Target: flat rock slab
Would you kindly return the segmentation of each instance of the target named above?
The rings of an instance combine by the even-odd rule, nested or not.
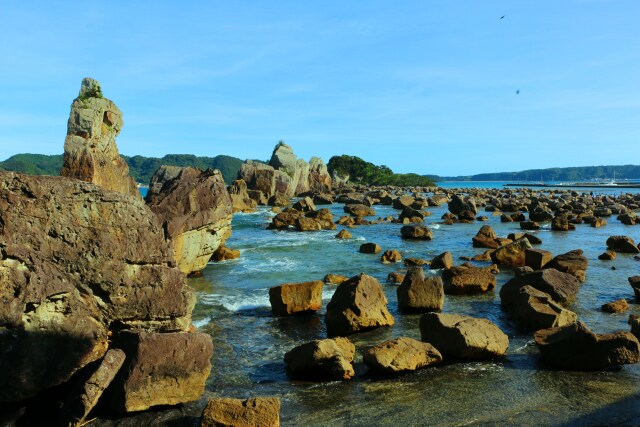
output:
[[[445,360],[484,360],[505,356],[509,343],[508,337],[497,326],[487,319],[470,317],[452,314],[434,313],[428,313],[421,317],[420,322],[421,340],[432,344],[441,352]]]
[[[243,400],[232,398],[217,398],[209,399],[208,403],[203,412],[200,423],[201,427],[244,426],[269,427],[278,427],[280,424],[280,399],[275,397],[260,397]]]
[[[442,362],[442,355],[433,345],[405,337],[401,337],[393,340],[386,341],[366,351],[363,356],[363,361],[372,371],[384,374],[393,374],[411,371]]]
[[[116,338],[116,345],[126,353],[127,359],[111,388],[111,405],[114,410],[121,412],[141,411],[157,405],[173,405],[198,400],[204,391],[205,382],[209,376],[211,368],[210,360],[213,352],[212,340],[210,334],[198,333],[165,333],[135,332],[125,331]]]

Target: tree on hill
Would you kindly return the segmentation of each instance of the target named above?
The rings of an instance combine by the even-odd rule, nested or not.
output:
[[[436,184],[429,178],[415,174],[396,174],[388,167],[384,165],[378,166],[355,156],[340,155],[332,157],[329,161],[327,166],[330,174],[336,173],[341,176],[349,176],[350,181],[370,185],[385,185],[408,186],[432,186]]]

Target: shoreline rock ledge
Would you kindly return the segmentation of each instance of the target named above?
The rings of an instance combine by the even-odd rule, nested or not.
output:
[[[120,157],[115,141],[124,124],[122,113],[115,103],[103,96],[101,87],[99,82],[90,78],[83,78],[78,97],[73,101],[67,127],[67,135],[65,140],[64,149],[63,165],[60,172],[62,176],[93,183],[105,189],[130,195],[142,200],[134,179],[129,174],[128,164]]]
[[[193,290],[187,286],[185,275],[176,267],[156,217],[141,199],[102,189],[90,183],[62,177],[30,176],[9,172],[0,172],[0,330],[0,365],[12,368],[0,370],[0,402],[19,402],[43,392],[42,399],[47,399],[45,390],[64,383],[74,383],[87,372],[95,369],[93,362],[101,360],[109,349],[120,348],[126,353],[126,359],[110,387],[105,386],[109,401],[120,401],[119,410],[142,410],[156,405],[171,404],[197,399],[210,372],[211,338],[208,334],[189,332],[195,299]],[[123,334],[135,334],[135,345],[121,345]],[[155,374],[138,381],[133,377],[142,370]],[[185,356],[188,342],[197,349]],[[60,391],[51,391],[58,400]],[[37,403],[32,410],[40,412]],[[172,387],[159,387],[171,383]]]

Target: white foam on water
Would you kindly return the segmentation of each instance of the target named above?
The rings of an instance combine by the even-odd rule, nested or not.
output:
[[[335,292],[337,288],[337,285],[326,285],[323,287],[322,298],[324,300],[330,300]]]
[[[431,224],[430,223],[429,228],[434,229],[440,229],[441,225],[439,224]]]
[[[191,323],[198,329],[210,323],[211,321],[211,319],[210,318],[206,318],[204,319],[196,320]]]
[[[270,307],[269,297],[267,289],[256,289],[254,295],[227,295],[215,294],[203,295],[201,299],[201,303],[208,306],[220,306],[231,312],[236,312],[242,310],[246,310],[264,307]]]
[[[301,263],[301,261],[295,260],[291,258],[285,257],[271,257],[262,262],[255,262],[255,261],[250,264],[246,264],[244,270],[246,271],[253,272],[257,271],[261,272],[272,271],[289,271],[296,270]]]

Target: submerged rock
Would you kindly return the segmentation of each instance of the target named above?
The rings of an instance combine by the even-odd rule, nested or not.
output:
[[[421,317],[420,322],[421,340],[432,344],[441,352],[445,360],[480,360],[491,359],[504,356],[508,348],[509,342],[508,338],[497,326],[487,319],[470,317],[452,314],[434,313],[427,313]]]
[[[287,366],[287,371],[292,377],[304,379],[321,380],[347,380],[354,376],[353,360],[355,353],[355,347],[348,338],[338,337],[331,339],[326,339],[313,341],[296,347],[285,354],[284,359]]]
[[[497,283],[496,278],[490,268],[480,268],[469,265],[466,263],[458,267],[454,267],[443,271],[444,285],[445,294],[458,295],[467,295],[483,293],[494,289]]]
[[[103,97],[99,82],[90,78],[84,78],[82,83],[79,95],[72,103],[64,147],[63,165],[61,169],[61,176],[77,179],[95,184],[107,190],[119,192],[141,199],[140,193],[134,180],[129,174],[128,164],[119,155],[115,139],[122,129],[123,123],[122,113],[112,101]]]
[[[433,236],[432,231],[427,226],[419,225],[408,225],[401,228],[401,235],[403,239],[427,240],[431,240]]]
[[[400,310],[420,312],[437,311],[441,310],[444,304],[444,291],[441,277],[435,276],[425,277],[424,272],[422,268],[412,268],[403,278],[401,285],[397,289],[397,297]]]
[[[260,397],[256,398],[250,398],[245,400],[233,398],[210,398],[202,414],[199,427],[237,426],[247,426],[276,427],[280,426],[280,399],[275,397]]]
[[[269,298],[273,314],[278,315],[288,315],[292,314],[317,311],[322,307],[322,297],[323,281],[312,281],[303,283],[283,284],[269,289]]]
[[[327,306],[325,317],[325,322],[328,336],[346,335],[382,326],[390,326],[394,324],[394,319],[387,309],[387,299],[379,282],[374,278],[362,273],[339,285]]]
[[[604,304],[601,306],[601,310],[605,312],[612,313],[622,313],[628,310],[629,306],[628,302],[624,299],[620,299],[615,301]]]
[[[535,333],[534,338],[537,345],[540,350],[543,361],[559,369],[584,371],[605,369],[616,365],[637,363],[640,359],[640,344],[635,336],[629,332],[619,332],[612,334],[597,335],[590,331],[584,323],[578,322],[559,328],[542,329]]]
[[[411,371],[442,362],[442,355],[433,345],[405,337],[401,337],[393,340],[386,341],[371,348],[366,351],[363,356],[363,362],[372,371],[384,374],[394,374]]]
[[[394,263],[401,262],[402,260],[401,254],[396,250],[386,250],[381,257],[381,262],[386,264],[390,263]]]
[[[221,173],[217,170],[202,171],[195,168],[183,168],[170,178],[162,173],[163,165],[151,180],[158,183],[149,190],[146,198],[147,204],[160,220],[166,239],[170,242],[178,268],[185,274],[197,272],[204,268],[213,254],[231,236],[231,223],[233,212],[231,199],[225,187]],[[169,178],[163,182],[157,175]],[[160,190],[155,191],[159,186]]]

